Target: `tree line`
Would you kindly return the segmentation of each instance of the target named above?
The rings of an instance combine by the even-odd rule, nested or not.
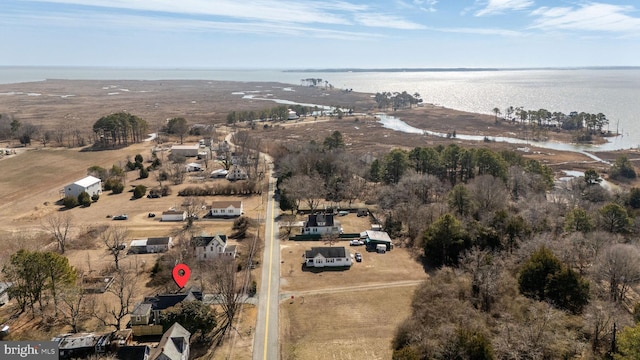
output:
[[[382,109],[385,110],[391,108],[395,111],[395,110],[413,106],[423,102],[421,98],[419,93],[410,94],[405,91],[401,92],[380,92],[376,93],[374,98],[377,104],[378,109]]]
[[[561,112],[552,112],[545,109],[531,110],[520,107],[509,106],[502,112],[497,107],[492,110],[495,116],[496,122],[500,116],[504,114],[504,119],[514,123],[519,122],[524,125],[534,125],[548,127],[558,127],[567,130],[584,130],[588,133],[593,135],[603,133],[603,129],[610,123],[605,114],[601,113],[590,113],[573,111],[568,114]]]

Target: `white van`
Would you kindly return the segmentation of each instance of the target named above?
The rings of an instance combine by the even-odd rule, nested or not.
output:
[[[386,253],[386,249],[387,249],[385,244],[378,244],[377,243],[376,248],[377,253]]]

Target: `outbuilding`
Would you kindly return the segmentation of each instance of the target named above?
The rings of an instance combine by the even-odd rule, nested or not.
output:
[[[147,253],[152,253],[165,252],[169,250],[173,245],[172,241],[172,237],[157,237],[153,238],[147,238],[146,249]]]
[[[391,240],[387,232],[381,231],[367,230],[361,233],[360,237],[365,243],[367,250],[376,251],[379,249],[378,245],[385,245],[386,251],[390,251],[393,247]]]
[[[88,176],[84,178],[66,186],[65,186],[64,190],[65,196],[70,196],[77,197],[82,191],[87,192],[90,196],[99,195],[102,193],[102,184],[100,179],[92,176]]]
[[[165,211],[162,214],[161,221],[182,221],[186,220],[187,216],[187,212],[185,211],[181,211],[173,209],[169,209],[171,210]]]
[[[171,148],[171,153],[175,156],[194,157],[198,156],[200,145],[198,144],[194,144],[192,145],[173,145]]]
[[[193,162],[185,165],[187,172],[191,172],[202,171],[202,165],[198,163]]]

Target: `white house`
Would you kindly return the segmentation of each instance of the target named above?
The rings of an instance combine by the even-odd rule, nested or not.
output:
[[[91,196],[96,195],[100,195],[102,192],[102,184],[100,179],[92,176],[88,176],[84,178],[66,186],[65,186],[64,190],[65,196],[70,196],[77,197],[81,192],[85,191]]]
[[[147,238],[146,249],[147,253],[154,253],[165,252],[169,250],[173,246],[172,237],[159,237],[155,238]]]
[[[350,267],[352,263],[349,250],[344,247],[313,247],[309,250],[305,251],[305,266],[310,267],[315,267],[319,268],[326,267]]]
[[[199,148],[200,150],[200,146],[199,144],[195,144],[193,145],[172,145],[171,149],[171,153],[175,155],[179,155],[187,157],[194,157],[198,156]]]
[[[226,178],[231,181],[240,180],[244,180],[248,178],[248,175],[246,171],[240,167],[236,165],[233,165],[229,170],[227,175]]]
[[[332,234],[338,234],[342,233],[342,229],[340,223],[334,220],[334,216],[331,214],[312,214],[308,216],[308,220],[304,224],[302,230],[302,235],[311,235],[315,234],[319,235]]]
[[[237,252],[236,245],[227,245],[227,239],[226,235],[219,234],[214,236],[197,236],[192,238],[191,243],[195,250],[197,259],[200,260],[209,260],[222,257],[232,259],[236,258]]]
[[[243,215],[243,205],[242,201],[214,201],[209,212],[211,217],[235,217]]]
[[[299,118],[298,114],[293,110],[289,109],[288,114],[288,120],[294,120]]]
[[[161,221],[182,221],[186,220],[187,216],[187,212],[185,211],[180,211],[175,209],[171,209],[167,211],[164,211],[162,214]]]

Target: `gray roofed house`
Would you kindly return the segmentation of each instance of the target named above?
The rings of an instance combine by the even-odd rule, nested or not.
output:
[[[335,217],[331,214],[312,214],[308,216],[308,220],[304,224],[302,230],[302,234],[316,234],[320,235],[327,234],[340,234],[342,230],[340,223],[333,218]]]
[[[157,347],[152,350],[149,360],[186,360],[189,358],[190,348],[189,344],[190,332],[188,331],[178,323],[174,323],[163,335],[161,340]]]
[[[309,250],[305,251],[305,266],[310,267],[350,267],[352,263],[349,250],[344,247],[314,247]]]
[[[209,260],[223,257],[224,258],[234,259],[237,254],[237,250],[236,245],[228,245],[226,235],[220,234],[212,236],[197,236],[192,238],[191,243],[196,252],[196,256],[198,260]]]
[[[173,245],[172,241],[172,237],[156,237],[152,238],[148,238],[146,245],[146,252],[151,253],[164,252],[169,250]]]

